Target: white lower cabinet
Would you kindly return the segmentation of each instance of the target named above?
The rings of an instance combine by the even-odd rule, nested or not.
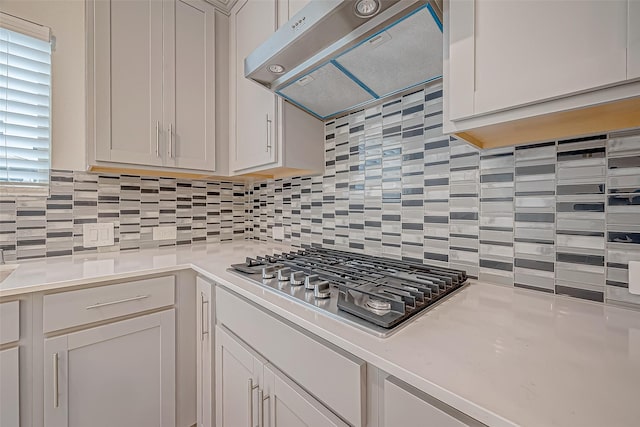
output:
[[[265,396],[262,401],[267,404],[269,412],[264,425],[271,427],[297,427],[301,426],[318,427],[345,427],[349,426],[316,400],[294,382],[270,365],[266,365],[264,369]]]
[[[5,347],[0,352],[0,427],[19,427],[20,423],[20,376],[25,374],[20,372],[20,301],[12,301],[0,303],[0,346]]]
[[[257,396],[260,388],[263,384],[263,369],[265,362],[220,327],[216,327],[216,427],[228,427],[245,426],[256,427],[260,425],[256,413],[259,413]]]
[[[216,327],[216,414],[218,427],[250,426],[255,427],[292,427],[307,426],[312,427],[349,426],[309,394],[234,336],[221,327]]]
[[[44,345],[44,426],[51,427],[84,426],[100,427],[127,426],[175,427],[175,309],[159,312],[46,339]]]
[[[19,394],[20,390],[19,385],[19,348],[15,347],[0,351],[0,427],[19,427],[19,422],[20,403]]]
[[[216,322],[239,338],[272,365],[276,367],[311,395],[343,420],[356,427],[366,427],[366,363],[362,360],[328,342],[322,340],[282,318],[275,315],[254,303],[222,287],[217,287],[216,292]],[[224,381],[217,370],[216,381]],[[216,357],[218,357],[220,343],[216,343]],[[222,399],[220,394],[216,394],[216,400]],[[322,369],[313,369],[319,365]],[[327,372],[331,374],[329,380]]]
[[[197,400],[196,404],[197,416],[197,427],[210,427],[214,425],[214,389],[215,385],[214,378],[214,353],[215,319],[213,309],[213,293],[214,285],[198,277],[196,284],[197,306],[196,311],[197,323],[196,366],[197,374],[196,378],[197,386]]]
[[[410,426],[417,427],[479,427],[485,425],[478,421],[432,397],[389,375],[384,381],[383,386],[382,420],[383,419],[382,427]]]

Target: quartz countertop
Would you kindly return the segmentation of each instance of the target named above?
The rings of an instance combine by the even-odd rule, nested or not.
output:
[[[494,426],[522,426],[632,427],[640,424],[640,406],[637,402],[640,391],[640,312],[632,310],[521,289],[475,282],[415,318],[399,331],[386,338],[378,338],[226,271],[230,264],[244,261],[244,257],[289,250],[288,245],[241,241],[221,244],[206,244],[116,253],[53,258],[24,262],[0,285],[0,297],[4,298],[29,293],[190,268],[218,284],[230,289],[486,424]]]

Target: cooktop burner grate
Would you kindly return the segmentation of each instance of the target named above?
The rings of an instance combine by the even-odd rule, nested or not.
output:
[[[232,265],[231,270],[258,283],[352,323],[370,330],[381,336],[387,336],[400,324],[467,284],[467,276],[464,271],[322,248],[310,248],[291,252],[252,258],[247,257],[245,263]]]

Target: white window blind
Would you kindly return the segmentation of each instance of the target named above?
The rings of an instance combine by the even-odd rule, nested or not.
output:
[[[0,187],[33,187],[48,188],[50,163],[51,55],[51,44],[47,37],[43,37],[43,27],[0,13]]]

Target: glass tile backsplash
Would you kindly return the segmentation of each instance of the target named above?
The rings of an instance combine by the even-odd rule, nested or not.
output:
[[[640,297],[628,292],[628,260],[640,260],[640,129],[522,146],[480,151],[461,141],[442,135],[442,87],[433,84],[423,90],[326,123],[326,170],[324,176],[270,180],[247,185],[248,211],[246,237],[264,240],[271,239],[273,227],[284,227],[284,241],[303,247],[313,245],[393,257],[462,269],[484,281],[593,300],[640,306]]]
[[[4,249],[7,261],[57,256],[149,248],[205,242],[217,242],[244,239],[245,217],[244,184],[240,183],[189,180],[53,170],[51,174],[51,193],[49,198],[24,197],[0,198],[0,249]],[[83,248],[83,224],[114,222],[115,246],[95,248]],[[177,239],[154,241],[152,237],[153,226],[176,225]]]
[[[270,240],[275,226],[284,228],[284,241],[297,246],[324,246],[463,269],[483,281],[565,295],[590,300],[640,306],[640,296],[628,293],[628,261],[640,259],[640,129],[513,147],[481,151],[464,142],[442,135],[442,87],[438,84],[326,123],[325,175],[262,181],[249,184],[52,170],[50,198],[18,197],[0,199],[0,245],[9,261],[44,257],[248,239]],[[83,248],[83,223],[114,222],[116,245],[102,248]],[[152,228],[161,225],[176,225],[177,239],[153,241]]]

